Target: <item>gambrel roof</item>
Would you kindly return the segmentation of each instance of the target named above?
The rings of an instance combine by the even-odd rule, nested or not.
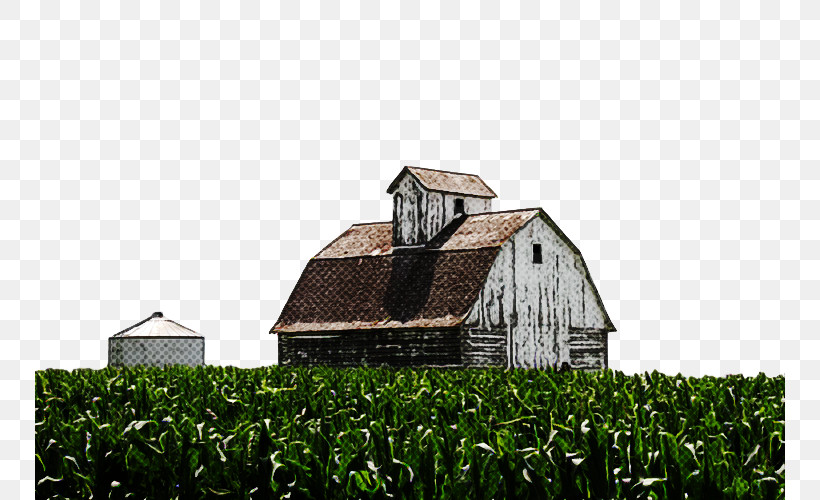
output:
[[[271,333],[315,332],[394,328],[441,328],[458,327],[464,320],[484,284],[501,245],[526,224],[538,216],[545,221],[579,258],[579,251],[541,208],[467,215],[454,220],[422,248],[393,248],[392,243],[392,223],[386,222],[354,225],[310,260],[296,285]],[[614,330],[593,284],[594,294],[604,314],[607,329]],[[584,272],[589,275],[584,263]]]
[[[408,173],[418,180],[423,187],[430,191],[467,195],[482,198],[496,198],[497,196],[492,190],[480,177],[476,175],[406,166],[402,170],[387,189],[387,194],[392,194],[399,184],[404,175]]]
[[[519,210],[468,215],[465,220],[450,233],[444,232],[437,243],[435,236],[428,247],[441,251],[474,249],[499,246],[533,217],[538,214],[540,209]],[[379,222],[366,224],[355,224],[316,255],[315,259],[391,255],[394,250],[392,246],[392,222]]]

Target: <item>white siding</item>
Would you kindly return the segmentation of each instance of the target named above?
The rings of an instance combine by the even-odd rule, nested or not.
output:
[[[514,367],[543,367],[570,362],[569,328],[605,329],[605,317],[595,298],[590,281],[580,260],[566,243],[540,218],[536,217],[503,244],[476,303],[468,315],[464,326],[483,330],[506,329],[508,342],[508,358]],[[533,264],[533,242],[542,245],[542,264]]]
[[[394,215],[393,219],[394,235],[393,244],[397,246],[404,245],[416,245],[427,242],[425,225],[426,213],[426,192],[411,175],[405,175],[394,193]]]
[[[445,194],[437,192],[426,192],[427,207],[426,212],[426,233],[431,238],[439,232],[449,220],[445,216]]]

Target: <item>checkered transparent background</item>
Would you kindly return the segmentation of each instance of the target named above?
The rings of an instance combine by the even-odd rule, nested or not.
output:
[[[542,206],[581,249],[617,331],[610,338],[610,367],[628,372],[654,370],[691,375],[765,372],[787,375],[787,489],[790,497],[817,491],[820,462],[820,370],[817,335],[820,325],[820,102],[820,2],[586,2],[342,2],[123,2],[81,1],[0,3],[0,318],[2,325],[0,487],[8,497],[33,497],[34,370],[106,366],[106,338],[157,310],[206,336],[206,362],[247,367],[275,363],[277,342],[268,333],[308,259],[354,222],[391,219],[387,184],[405,164],[480,174],[499,195],[496,210]]]

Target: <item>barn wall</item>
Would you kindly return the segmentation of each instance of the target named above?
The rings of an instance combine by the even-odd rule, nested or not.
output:
[[[410,175],[405,175],[398,185],[396,190],[393,194],[393,226],[394,230],[393,239],[393,246],[424,244],[427,240],[427,231],[425,226],[427,217],[427,193],[419,183]]]
[[[485,330],[474,328],[464,328],[462,331],[461,343],[462,353],[462,364],[465,366],[473,366],[477,367],[490,366],[499,366],[503,367],[507,366],[507,332],[505,328],[500,328]]]
[[[492,200],[468,196],[428,191],[416,181],[412,175],[406,174],[399,183],[393,195],[393,204],[394,213],[393,217],[394,229],[393,245],[418,245],[426,243],[454,218],[456,197],[464,199],[465,213],[470,214],[492,211]]]
[[[387,331],[327,332],[320,334],[299,335],[280,333],[278,339],[280,365],[376,366],[387,365],[394,366],[457,365],[461,364],[461,352],[459,332],[457,329],[441,330]]]
[[[425,234],[428,236],[427,241],[437,234],[453,217],[447,217],[446,206],[446,194],[437,192],[424,191],[423,197],[425,205],[425,220],[424,218]]]
[[[426,217],[425,234],[430,235],[430,238],[434,237],[448,224],[455,218],[455,199],[459,198],[464,200],[464,207],[466,215],[487,212],[492,210],[492,200],[448,193],[430,192],[425,191],[423,196],[426,204]]]
[[[454,199],[457,198],[463,197],[465,201],[465,210],[467,214],[483,213],[492,211],[492,204],[493,200],[489,198],[464,197],[459,195],[450,195],[449,208],[449,213],[454,213]]]
[[[162,366],[168,364],[180,364],[192,366],[204,364],[204,338],[154,338],[123,337],[119,338],[109,338],[108,352],[109,366],[133,366],[137,365],[156,366]]]
[[[467,328],[488,331],[503,329],[507,335],[507,353],[509,362],[515,367],[536,367],[557,366],[570,361],[569,327],[604,329],[605,318],[592,293],[591,283],[580,260],[566,243],[540,218],[534,218],[503,244],[486,282],[465,322]],[[533,263],[533,242],[542,244],[542,264]]]
[[[572,367],[582,369],[595,369],[606,368],[608,365],[608,353],[607,332],[598,330],[582,330],[581,329],[570,329],[570,351],[572,362]]]

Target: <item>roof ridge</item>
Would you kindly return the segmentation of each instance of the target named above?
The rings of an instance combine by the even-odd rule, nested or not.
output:
[[[478,215],[486,215],[501,214],[518,212],[537,211],[543,211],[543,208],[539,207],[533,207],[535,208],[511,209],[510,210],[494,211],[480,212],[468,214],[467,213],[468,217]]]
[[[481,179],[478,174],[473,174],[460,172],[429,168],[413,166],[409,165],[405,165],[405,168],[430,171],[450,174],[461,175],[476,177]]]
[[[475,174],[410,166],[404,166],[388,187],[387,193],[392,194],[397,188],[399,182],[407,173],[426,189],[432,192],[450,193],[489,199],[497,198],[498,196],[495,192],[479,175]],[[454,185],[448,186],[446,182],[440,182],[442,177],[449,179],[456,184],[463,184],[460,186]]]
[[[496,250],[501,245],[487,245],[468,248],[456,248],[446,249],[423,247],[414,248],[410,251],[402,252],[372,255],[371,254],[359,255],[351,255],[336,257],[313,257],[308,261],[319,260],[333,260],[383,258],[410,255],[415,255],[431,253],[451,253]]]

